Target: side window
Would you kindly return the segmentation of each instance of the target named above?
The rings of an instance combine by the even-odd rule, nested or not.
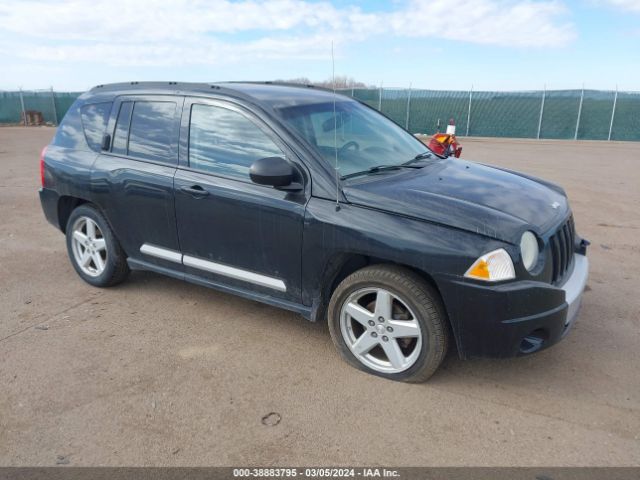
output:
[[[112,144],[112,153],[126,155],[127,153],[127,145],[129,126],[133,103],[134,102],[123,102],[121,104],[116,123],[116,127]]]
[[[249,170],[252,163],[258,159],[273,156],[285,156],[279,147],[254,123],[242,114],[222,107],[194,104],[191,109],[189,139],[189,166],[193,168],[245,180],[249,180]]]
[[[81,108],[82,100],[77,99],[72,105],[66,113],[56,131],[53,141],[54,145],[65,148],[88,150],[88,146],[83,131],[81,116]]]
[[[135,101],[130,123],[128,151],[129,155],[140,158],[164,162],[173,162],[174,160],[171,148],[173,137],[177,134],[175,114],[176,110],[176,102]]]
[[[112,102],[104,102],[100,103],[84,105],[81,109],[81,119],[86,140],[90,148],[95,151],[100,151],[102,142],[102,138],[104,134],[112,104]]]

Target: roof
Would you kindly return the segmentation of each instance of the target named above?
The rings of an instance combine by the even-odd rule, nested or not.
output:
[[[274,109],[301,105],[330,102],[335,98],[332,91],[317,87],[306,85],[265,82],[230,82],[208,83],[172,82],[125,82],[111,84],[99,85],[91,89],[91,93],[96,94],[103,92],[149,93],[154,92],[181,94],[189,93],[206,94],[221,94],[252,101],[259,104],[265,104]],[[337,93],[339,99],[343,101],[351,99]]]

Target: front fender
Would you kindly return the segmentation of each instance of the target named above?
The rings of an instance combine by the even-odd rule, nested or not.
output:
[[[433,278],[439,275],[462,275],[480,255],[497,248],[506,248],[504,242],[461,230],[349,204],[341,204],[337,211],[335,202],[314,197],[309,201],[305,214],[302,255],[302,297],[304,305],[313,306],[324,297],[323,290],[332,273],[340,270],[344,262],[354,257],[371,258],[408,267],[426,274]]]

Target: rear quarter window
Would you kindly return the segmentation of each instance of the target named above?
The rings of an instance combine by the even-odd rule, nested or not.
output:
[[[110,111],[112,106],[112,102],[104,102],[102,103],[88,104],[81,107],[81,119],[86,141],[90,148],[95,151],[100,151],[103,137],[108,121]]]
[[[89,150],[84,134],[81,119],[81,113],[80,113],[82,102],[81,100],[76,100],[69,109],[62,120],[56,131],[52,144],[59,147],[84,150]]]
[[[102,134],[104,133],[112,102],[105,102],[87,103],[82,99],[78,99],[72,105],[67,112],[56,130],[52,144],[56,146],[66,148],[84,151],[99,151],[101,146],[102,138]]]

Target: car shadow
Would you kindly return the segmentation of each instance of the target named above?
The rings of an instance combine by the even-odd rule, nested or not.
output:
[[[126,291],[133,289],[140,289],[151,292],[162,291],[163,295],[173,295],[178,302],[186,299],[199,303],[207,303],[214,307],[221,304],[228,308],[237,308],[245,312],[247,316],[257,316],[268,317],[268,320],[274,322],[272,326],[276,327],[281,324],[289,329],[299,325],[301,330],[328,333],[328,328],[324,322],[312,322],[297,313],[236,295],[152,272],[144,271],[133,271],[127,281],[116,287]]]
[[[207,311],[218,306],[242,312],[238,317],[239,322],[243,316],[250,320],[259,317],[270,324],[271,328],[278,329],[294,337],[306,337],[315,342],[322,342],[322,350],[332,347],[327,322],[311,322],[305,319],[299,314],[224,292],[147,271],[134,271],[127,281],[115,288],[127,291],[142,290],[151,294],[160,294],[164,297],[173,296],[176,302],[187,301],[196,303],[200,306],[207,305]],[[436,373],[423,386],[441,386],[468,385],[472,383],[488,383],[497,386],[520,385],[526,386],[545,385],[554,371],[563,368],[558,359],[558,351],[555,346],[530,356],[501,359],[484,359],[480,358],[464,360],[459,358],[456,346],[452,343],[442,364]],[[353,369],[354,376],[359,373]]]

